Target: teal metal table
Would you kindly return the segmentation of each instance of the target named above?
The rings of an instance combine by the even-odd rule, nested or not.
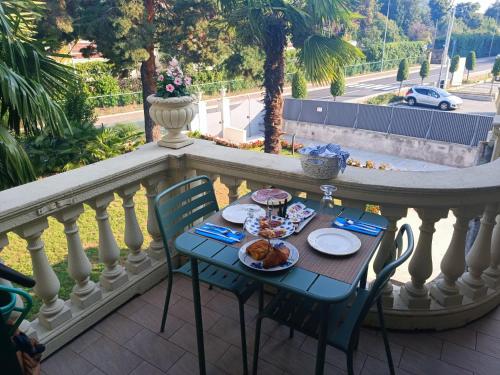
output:
[[[315,300],[322,305],[316,364],[316,374],[322,374],[326,348],[326,335],[328,328],[328,309],[330,304],[342,302],[352,295],[360,283],[364,284],[369,263],[383,236],[383,231],[376,237],[355,233],[361,240],[363,246],[356,254],[348,257],[330,257],[319,254],[308,245],[306,240],[309,233],[320,227],[329,227],[333,219],[337,215],[348,219],[361,220],[384,227],[388,224],[384,217],[357,209],[336,206],[332,211],[332,215],[315,217],[301,232],[286,239],[295,245],[299,250],[300,258],[297,265],[287,270],[275,273],[266,273],[253,270],[242,264],[238,257],[239,246],[229,245],[213,239],[206,238],[189,231],[182,234],[175,240],[175,246],[178,252],[189,257],[191,264],[193,294],[197,336],[199,369],[201,375],[206,375],[199,282],[199,274],[212,265],[220,267],[282,290],[299,294]],[[227,222],[223,222],[219,212],[205,220],[214,223],[221,223],[226,226],[241,230],[241,225],[239,228]],[[318,202],[294,197],[294,201],[301,201],[313,208],[318,206]],[[246,196],[234,203],[248,203],[250,197]],[[247,234],[243,243],[256,238]]]

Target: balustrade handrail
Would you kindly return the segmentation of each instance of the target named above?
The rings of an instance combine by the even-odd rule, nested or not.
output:
[[[272,185],[290,186],[299,191],[318,193],[318,185],[322,182],[303,175],[299,159],[235,149],[218,146],[208,141],[196,140],[194,145],[180,150],[161,148],[153,144],[146,145],[135,151],[127,154],[0,192],[0,233],[4,233],[22,224],[62,209],[67,205],[80,203],[109,191],[113,191],[127,183],[138,181],[153,174],[168,171],[167,160],[184,159],[187,168],[198,169],[246,179]],[[449,208],[500,201],[500,160],[480,166],[442,171],[413,172],[409,171],[384,171],[350,167],[334,181],[339,189],[338,197],[372,203],[403,205],[407,207],[438,207]]]

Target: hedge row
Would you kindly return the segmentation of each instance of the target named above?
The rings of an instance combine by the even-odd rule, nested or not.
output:
[[[471,51],[475,51],[477,58],[489,56],[492,36],[491,34],[456,34],[452,36],[449,52],[450,57],[453,55],[458,55],[465,57]],[[491,55],[495,56],[500,53],[500,37],[494,38]],[[443,48],[445,41],[444,39],[436,39],[436,48]]]

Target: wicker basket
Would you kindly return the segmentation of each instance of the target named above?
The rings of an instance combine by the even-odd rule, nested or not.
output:
[[[330,179],[335,178],[338,176],[340,169],[339,162],[338,158],[324,157],[307,155],[301,154],[301,164],[305,175],[317,179]]]

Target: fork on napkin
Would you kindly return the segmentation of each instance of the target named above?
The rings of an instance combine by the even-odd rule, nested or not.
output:
[[[210,223],[206,223],[196,229],[193,231],[197,234],[214,239],[215,239],[228,244],[233,244],[241,241],[246,235],[242,232],[236,231],[230,228],[225,227],[216,225]]]
[[[373,236],[377,236],[383,229],[381,227],[357,220],[356,221],[352,221],[348,219],[340,217],[338,217],[333,221],[333,226],[337,228],[356,232]]]

